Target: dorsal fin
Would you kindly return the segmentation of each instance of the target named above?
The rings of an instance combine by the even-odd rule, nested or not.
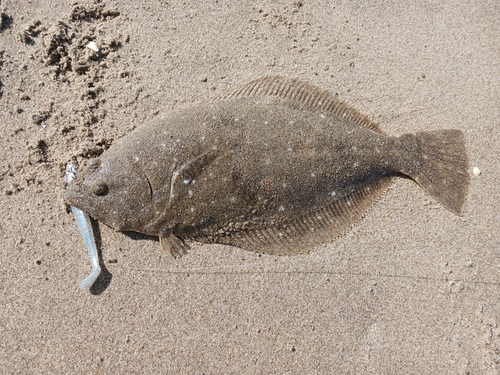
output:
[[[387,188],[392,180],[391,176],[384,176],[369,183],[359,190],[347,196],[337,200],[322,209],[307,214],[280,227],[271,227],[257,230],[237,232],[226,237],[218,238],[215,242],[231,245],[258,252],[276,255],[293,255],[309,251],[321,244],[332,240],[346,231],[365,214],[367,210]]]
[[[298,102],[321,111],[329,112],[337,116],[345,118],[353,123],[366,127],[371,130],[383,134],[378,125],[362,114],[339,99],[328,91],[308,83],[295,78],[291,79],[280,76],[265,76],[249,82],[233,91],[214,99],[223,99],[253,97],[274,96]]]

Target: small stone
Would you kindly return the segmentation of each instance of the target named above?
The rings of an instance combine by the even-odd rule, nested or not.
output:
[[[91,41],[85,46],[88,48],[96,52],[99,52],[99,50],[95,42]]]
[[[477,177],[481,175],[481,170],[479,168],[475,167],[473,169],[473,174]]]

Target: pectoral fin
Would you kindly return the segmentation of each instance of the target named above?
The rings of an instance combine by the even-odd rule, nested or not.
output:
[[[206,167],[218,156],[219,152],[216,150],[210,150],[196,157],[180,167],[178,180],[179,179],[183,182],[189,183],[193,180],[197,178]]]
[[[191,184],[204,170],[207,167],[216,159],[219,154],[217,150],[210,150],[188,161],[177,169],[174,164],[170,185],[170,196],[168,206],[171,205],[179,189],[179,186]]]

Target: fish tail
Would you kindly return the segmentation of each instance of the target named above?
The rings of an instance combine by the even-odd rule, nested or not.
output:
[[[414,135],[403,135],[401,139],[411,137],[414,142],[407,142],[406,153],[415,159],[410,162],[411,166],[408,171],[402,170],[401,172],[407,175],[417,182],[425,191],[453,213],[462,214],[469,183],[468,163],[463,132],[459,130],[440,130],[419,132]]]

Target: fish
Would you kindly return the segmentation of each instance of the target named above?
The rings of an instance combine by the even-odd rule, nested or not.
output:
[[[118,231],[131,231],[159,237],[162,250],[177,257],[186,253],[190,242],[217,243],[273,255],[293,255],[309,251],[340,236],[356,223],[387,189],[395,177],[411,178],[427,193],[452,213],[462,216],[469,184],[468,163],[464,135],[460,130],[452,129],[425,131],[394,136],[385,135],[377,124],[327,90],[297,79],[280,76],[264,76],[210,100],[180,108],[137,128],[88,164],[67,186],[64,195],[65,202]]]

